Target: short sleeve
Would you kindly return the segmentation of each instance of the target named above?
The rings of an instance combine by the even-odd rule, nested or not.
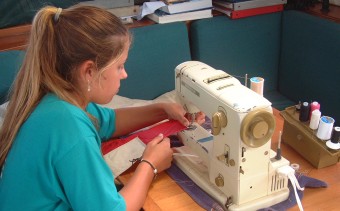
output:
[[[115,112],[113,109],[100,106],[100,105],[94,103],[90,103],[87,108],[87,112],[88,112],[95,117],[98,121],[99,130],[98,133],[100,137],[103,141],[107,140],[112,137],[112,135],[114,132],[116,128],[115,122]]]

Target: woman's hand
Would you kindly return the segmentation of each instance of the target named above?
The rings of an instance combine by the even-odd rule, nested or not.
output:
[[[136,169],[132,177],[124,186],[120,191],[120,193],[124,198],[127,206],[127,210],[139,210],[145,202],[148,190],[154,178],[154,173],[148,163],[144,162],[141,162]],[[173,151],[170,147],[170,141],[168,138],[164,138],[162,134],[160,134],[147,144],[147,145],[142,156],[143,159],[151,163],[157,170],[157,172],[161,172],[170,167],[171,166]]]
[[[199,112],[195,113],[194,115],[192,115],[188,113],[184,116],[190,121],[188,122],[192,122],[194,121],[200,125],[201,125],[205,123],[205,117],[206,117],[205,113],[201,112]]]
[[[171,166],[173,151],[170,147],[170,139],[166,137],[164,139],[163,134],[160,134],[148,143],[146,147],[142,156],[143,159],[148,161],[152,163],[157,169],[158,173],[159,172],[163,171]]]
[[[164,105],[164,109],[168,116],[168,119],[171,119],[176,120],[180,122],[185,126],[189,126],[192,121],[192,115],[188,114],[185,110],[180,104],[176,103],[169,103]],[[196,112],[194,116],[194,121],[201,125],[205,122],[205,114],[202,112]]]
[[[180,104],[176,103],[168,103],[164,104],[164,110],[166,113],[168,117],[168,119],[171,119],[176,120],[183,124],[185,126],[189,126],[190,122],[189,121],[185,116],[186,112],[184,108]]]

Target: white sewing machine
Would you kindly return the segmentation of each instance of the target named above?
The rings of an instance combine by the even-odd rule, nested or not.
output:
[[[211,133],[194,122],[194,128],[178,133],[185,146],[177,150],[183,153],[195,154],[199,157],[186,157],[176,156],[173,161],[198,185],[222,205],[227,210],[255,210],[273,205],[287,199],[289,194],[288,183],[288,178],[277,174],[277,168],[289,165],[289,161],[284,158],[275,159],[276,153],[271,150],[271,138],[275,128],[275,119],[272,114],[271,102],[243,85],[235,78],[221,70],[217,70],[203,63],[195,61],[189,61],[178,65],[175,70],[176,90],[179,97],[183,100],[183,104],[189,113],[203,111],[212,121],[212,129]]]

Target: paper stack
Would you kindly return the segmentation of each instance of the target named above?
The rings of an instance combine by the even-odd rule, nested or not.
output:
[[[147,15],[148,18],[160,24],[181,21],[186,21],[198,19],[208,18],[212,17],[212,0],[175,0],[167,0],[169,1],[164,0],[165,5],[157,9],[154,13]]]

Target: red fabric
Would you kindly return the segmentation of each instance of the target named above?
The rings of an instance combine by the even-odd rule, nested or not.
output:
[[[133,134],[127,137],[119,139],[115,139],[105,142],[103,142],[101,147],[103,155],[104,155],[124,144],[130,141],[136,137],[137,137],[141,140],[146,144],[148,143],[154,138],[161,133],[166,137],[170,135],[174,134],[187,128],[177,121],[171,120],[170,120],[163,123],[157,125],[153,127]]]

